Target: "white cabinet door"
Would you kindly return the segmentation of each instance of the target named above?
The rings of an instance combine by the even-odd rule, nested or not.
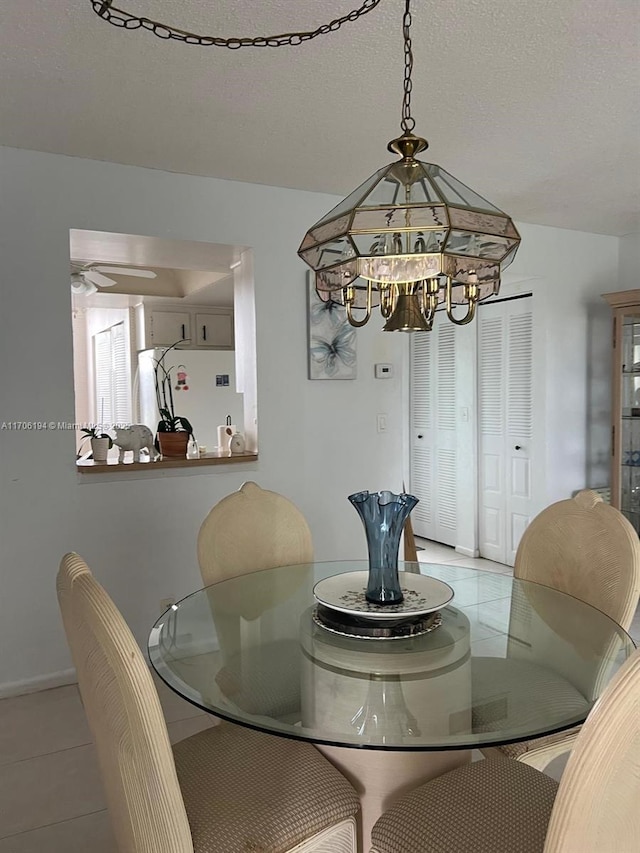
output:
[[[417,535],[450,545],[456,546],[457,522],[456,400],[456,327],[438,317],[431,332],[413,334],[411,344],[411,491],[420,501],[412,513],[412,524]]]
[[[220,349],[233,349],[233,317],[231,311],[200,312],[195,315],[196,335],[196,344],[200,347],[212,347]]]
[[[153,310],[150,314],[149,334],[151,346],[169,346],[179,341],[186,340],[191,337],[190,322],[190,314],[186,312],[160,311]]]
[[[531,518],[532,488],[531,468],[533,459],[533,329],[532,299],[528,297],[480,307],[478,321],[478,418],[479,440],[479,548],[481,557],[513,566],[519,541]]]

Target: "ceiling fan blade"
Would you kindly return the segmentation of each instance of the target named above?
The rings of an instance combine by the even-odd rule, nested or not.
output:
[[[101,272],[145,278],[156,278],[157,274],[150,270],[133,268],[115,267],[101,265],[91,268]]]
[[[101,287],[111,287],[115,285],[116,281],[103,275],[99,272],[93,270],[88,270],[83,273],[85,280]]]

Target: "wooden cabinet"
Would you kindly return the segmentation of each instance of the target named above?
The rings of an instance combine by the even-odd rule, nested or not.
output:
[[[179,341],[186,342],[179,348],[192,349],[234,349],[234,322],[232,307],[187,306],[161,305],[142,303],[136,307],[136,319],[137,350],[155,347],[168,347]]]
[[[195,342],[198,347],[209,347],[233,349],[234,344],[233,335],[233,317],[228,310],[221,309],[204,312],[200,311],[194,315],[195,325]]]
[[[613,318],[612,442],[611,503],[629,519],[636,530],[640,532],[640,289],[606,294],[602,295],[612,308]]]
[[[189,312],[159,311],[151,310],[149,318],[149,340],[147,346],[169,346],[178,341],[189,339],[191,335],[191,318]]]

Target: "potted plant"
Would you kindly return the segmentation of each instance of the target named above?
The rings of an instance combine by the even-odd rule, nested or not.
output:
[[[111,437],[108,433],[98,432],[96,427],[81,429],[84,434],[78,453],[78,458],[81,454],[82,446],[87,439],[90,439],[93,461],[99,463],[104,463],[107,461],[108,451],[113,445],[113,441]]]
[[[186,457],[188,441],[193,435],[193,429],[188,419],[175,414],[172,387],[171,368],[167,369],[165,365],[166,355],[179,344],[185,342],[181,340],[166,348],[158,360],[155,360],[155,382],[156,398],[160,419],[157,429],[156,446],[163,457]]]

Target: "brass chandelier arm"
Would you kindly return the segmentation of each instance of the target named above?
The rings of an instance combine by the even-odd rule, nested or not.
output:
[[[364,326],[370,320],[372,309],[372,285],[369,280],[367,290],[367,298],[365,316],[361,319],[356,319],[353,315],[352,310],[355,297],[354,288],[348,285],[344,290],[344,302],[347,318],[350,325],[357,328]]]
[[[337,31],[343,24],[356,20],[376,8],[382,0],[364,0],[360,6],[341,17],[310,31],[297,32],[255,37],[232,37],[228,38],[196,34],[143,16],[137,16],[124,10],[113,6],[113,0],[89,0],[94,11],[101,18],[114,26],[128,30],[145,29],[162,39],[180,41],[191,45],[226,47],[230,49],[238,49],[242,47],[265,47],[296,46],[319,36]]]
[[[389,318],[395,309],[398,297],[398,285],[392,285],[388,287],[380,288],[380,308],[381,316],[386,319]]]
[[[430,286],[431,282],[422,281],[421,308],[421,313],[424,318],[430,332],[435,316],[438,304],[438,287],[432,288]]]
[[[452,280],[450,276],[447,276],[446,291],[446,312],[449,320],[456,325],[462,326],[471,322],[475,316],[478,298],[477,297],[477,287],[467,288],[467,313],[464,317],[459,319],[454,316],[452,302]]]

